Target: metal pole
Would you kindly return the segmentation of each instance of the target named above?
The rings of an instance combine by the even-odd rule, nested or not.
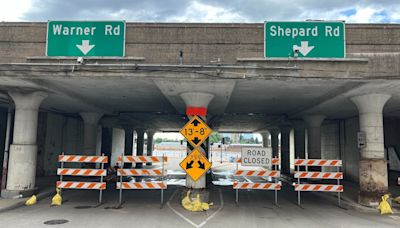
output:
[[[122,204],[122,190],[123,186],[122,181],[123,181],[123,177],[122,173],[119,174],[120,176],[120,181],[119,185],[120,183],[119,196],[119,206],[123,205]],[[121,169],[124,165],[124,156],[121,156],[121,161],[119,169]],[[118,168],[117,170],[117,174],[118,176]]]
[[[300,190],[297,191],[298,195],[297,193],[298,199],[298,204],[300,207],[301,203],[301,195]],[[301,184],[300,181],[300,177],[299,175],[297,181],[299,186]],[[297,169],[300,170],[300,165],[297,165]],[[307,169],[307,166],[306,167]]]
[[[236,164],[236,172],[238,169],[238,164],[239,166],[238,162],[239,158],[238,160],[238,156],[237,154],[235,162]],[[238,204],[238,198],[239,200],[238,196],[239,198],[238,193],[238,189],[236,189],[236,204]]]
[[[164,174],[165,176],[164,170],[165,154],[163,154],[162,159],[162,176],[161,180],[162,178],[162,183],[164,183]],[[165,189],[161,188],[161,209],[163,206],[163,201],[164,195],[163,197],[164,192],[163,190]]]
[[[220,162],[222,165],[222,155],[223,151],[222,147],[223,145],[221,140],[221,151],[220,160],[221,158]]]
[[[102,191],[104,190],[100,189],[99,196],[99,204],[103,203],[102,202]],[[101,170],[104,170],[104,164],[102,161],[101,166]],[[101,175],[100,180],[101,183],[103,183],[103,175]],[[101,155],[104,156],[104,153]]]
[[[3,164],[2,171],[1,186],[1,190],[6,188],[6,183],[8,164],[9,150],[11,130],[12,114],[12,112],[11,103],[9,109],[8,107],[7,118],[6,135],[4,151]]]
[[[61,169],[65,168],[64,167],[64,163],[65,162],[61,161]],[[60,184],[63,180],[63,176],[61,173],[60,178]],[[62,188],[60,188],[60,196],[62,196]],[[62,154],[64,157],[64,152]]]
[[[338,192],[338,204],[340,208],[341,206],[341,194],[339,190]],[[337,166],[337,172],[340,172],[340,168],[341,167]],[[340,179],[337,179],[337,184],[340,185]]]
[[[277,196],[278,198],[278,193],[275,187],[275,205],[278,205],[278,201]],[[279,178],[275,177],[275,183],[278,184],[278,179]],[[275,172],[276,170],[277,172],[277,166],[275,165],[273,167]],[[275,159],[277,158],[276,156]]]
[[[238,205],[239,204],[238,199],[239,199],[238,196],[238,189],[236,189],[236,204]]]

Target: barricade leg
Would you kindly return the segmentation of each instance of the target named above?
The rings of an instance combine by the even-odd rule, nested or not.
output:
[[[102,197],[103,189],[100,189],[99,196],[99,204],[102,204]],[[103,171],[104,167],[104,163],[101,163],[101,168]],[[103,183],[103,176],[100,177],[100,182]],[[101,155],[104,156],[104,154]]]
[[[239,200],[238,202],[239,198],[238,193],[238,189],[236,189],[236,203],[238,206],[239,202]]]
[[[301,206],[301,191],[298,190],[297,192],[298,202],[298,206]],[[299,177],[297,181],[298,183],[299,185],[300,183],[300,179]],[[300,168],[300,166],[297,166],[297,170],[301,169]]]
[[[339,190],[338,193],[338,206],[341,207],[341,194]],[[340,179],[337,179],[337,185],[340,185]],[[338,165],[337,170],[337,172],[340,172],[340,168]]]

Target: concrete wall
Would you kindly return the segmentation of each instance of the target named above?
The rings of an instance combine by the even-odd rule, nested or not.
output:
[[[321,155],[322,159],[340,159],[340,154],[339,127],[339,123],[335,121],[336,122],[329,123],[321,126],[321,149],[322,153]]]
[[[399,154],[400,150],[400,119],[396,118],[384,118],[384,140],[385,148],[390,147],[394,147]]]
[[[257,57],[263,57],[263,24],[204,24],[188,23],[182,24],[176,23],[127,23],[126,44],[126,56],[146,57],[146,63],[168,63],[175,64],[179,63],[179,51],[184,50],[184,63],[207,64],[219,57],[223,63],[236,63],[236,58]],[[0,62],[25,62],[27,56],[45,56],[46,23],[0,23]],[[347,45],[346,49],[348,53],[385,52],[400,52],[400,25],[378,24],[346,24],[346,39]]]
[[[124,153],[125,137],[125,132],[123,129],[113,128],[112,137],[112,146],[111,165],[113,166],[116,164],[118,156],[122,155]]]
[[[358,182],[359,178],[359,161],[360,157],[359,150],[357,146],[357,133],[359,130],[359,122],[358,118],[350,118],[345,120],[344,127],[344,135],[345,133],[344,142],[344,158],[343,156],[344,164],[343,168],[344,172],[344,178],[353,181]]]
[[[2,169],[4,156],[5,142],[6,134],[7,116],[7,110],[5,109],[0,108],[0,179],[1,181]]]
[[[321,126],[321,158],[324,159],[341,159],[340,152],[340,145],[339,122],[337,121],[333,121],[335,122],[328,123]],[[332,167],[324,167],[322,170],[326,172],[331,171],[336,171],[336,168]]]
[[[66,117],[58,114],[50,113],[43,113],[41,112],[39,116],[38,137],[38,155],[37,174],[38,176],[49,175],[55,175],[56,171],[59,166],[58,159],[58,155],[64,152],[66,154],[80,154],[83,149],[83,122],[77,117]],[[68,164],[69,167],[79,167],[76,165]]]

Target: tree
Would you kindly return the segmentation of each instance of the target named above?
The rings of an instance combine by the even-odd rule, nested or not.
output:
[[[222,137],[222,135],[217,132],[213,132],[210,136],[209,138],[209,142],[212,143],[217,143],[221,141]]]

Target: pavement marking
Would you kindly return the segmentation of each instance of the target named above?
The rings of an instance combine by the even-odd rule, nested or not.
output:
[[[167,204],[168,207],[176,214],[190,224],[197,228],[201,228],[203,226],[210,220],[219,212],[221,211],[224,205],[224,204],[222,193],[220,188],[219,190],[220,202],[220,206],[213,214],[206,218],[203,222],[198,225],[173,208],[172,206],[171,208],[170,202],[175,196],[179,190],[178,188],[171,196],[168,201]]]

